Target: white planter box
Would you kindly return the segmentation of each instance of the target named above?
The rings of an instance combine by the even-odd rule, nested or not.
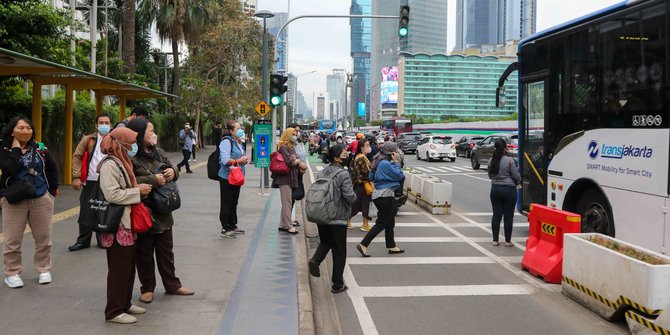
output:
[[[451,203],[452,195],[452,183],[445,181],[428,179],[424,181],[421,193],[421,198],[433,206],[445,206]]]
[[[637,246],[600,234],[590,233],[586,234],[566,234],[564,239],[562,292],[566,295],[607,319],[619,319],[624,315],[620,312],[630,304],[625,298],[651,310],[661,310],[670,304],[670,264],[654,265],[632,258],[587,240],[588,237],[597,236],[654,256],[670,263],[670,258]],[[593,297],[595,295],[607,299],[610,303],[604,303]],[[581,289],[570,284],[566,279],[581,285]]]
[[[405,180],[404,185],[404,191],[411,191],[411,186],[414,179],[415,177],[416,179],[416,174],[415,174],[410,171],[404,171]]]
[[[426,175],[415,175],[411,182],[411,192],[416,196],[420,196],[422,191],[423,184],[426,179],[430,177]]]

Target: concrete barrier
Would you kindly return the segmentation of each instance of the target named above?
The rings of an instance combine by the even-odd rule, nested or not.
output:
[[[670,335],[670,305],[668,305],[660,315],[655,319],[647,315],[643,315],[633,310],[627,311],[625,315],[627,324],[632,334],[637,335]]]
[[[656,318],[670,303],[670,257],[600,234],[588,233],[586,234],[565,234],[564,242],[562,291],[567,296],[583,305],[608,320],[620,320],[628,309]],[[596,237],[658,259],[665,263],[656,265],[641,261],[588,240],[586,239]]]
[[[433,214],[449,214],[451,203],[453,186],[450,182],[444,181],[434,177],[430,177],[423,180],[420,196],[416,197],[416,203],[424,209]]]

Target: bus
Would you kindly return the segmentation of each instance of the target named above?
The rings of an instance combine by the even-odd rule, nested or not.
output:
[[[527,214],[531,203],[538,203],[580,214],[582,232],[599,232],[665,254],[670,240],[670,219],[667,208],[670,204],[669,153],[670,88],[669,37],[670,3],[666,0],[642,0],[622,2],[589,15],[539,33],[521,41],[518,48],[518,62],[512,64],[501,76],[496,94],[497,106],[504,106],[504,82],[510,73],[518,70],[519,166],[523,186],[519,194],[519,210]]]
[[[381,129],[385,131],[393,131],[396,136],[401,133],[412,132],[413,129],[412,124],[412,120],[408,118],[404,117],[391,117],[382,121]]]
[[[320,120],[319,123],[319,130],[324,131],[329,134],[330,134],[337,131],[337,122],[334,120]]]

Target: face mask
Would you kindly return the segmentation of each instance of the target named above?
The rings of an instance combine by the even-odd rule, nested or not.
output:
[[[291,136],[291,141],[294,143],[296,143],[298,139],[297,136],[293,135],[295,136]]]
[[[26,143],[31,139],[32,135],[32,133],[30,132],[24,132],[20,133],[17,133],[12,136],[18,141],[22,143]]]
[[[244,137],[244,130],[240,129],[238,129],[236,133],[235,132],[235,136],[238,138],[240,138]]]
[[[342,143],[344,141],[341,139],[337,139],[337,141],[338,143]]]
[[[131,159],[133,157],[137,154],[138,150],[138,147],[136,143],[133,143],[131,146],[131,150],[128,151],[128,155]]]
[[[149,142],[152,146],[156,146],[158,142],[158,136],[155,134],[154,134],[150,137]]]
[[[109,125],[98,125],[98,132],[103,136],[107,135],[110,131],[111,130],[111,126]]]
[[[364,147],[362,150],[363,153],[365,154],[369,154],[371,151],[371,147]]]

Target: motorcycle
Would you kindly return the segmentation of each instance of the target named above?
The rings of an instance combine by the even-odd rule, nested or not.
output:
[[[319,146],[314,144],[310,144],[308,151],[310,156],[313,156],[313,154],[319,152]]]

